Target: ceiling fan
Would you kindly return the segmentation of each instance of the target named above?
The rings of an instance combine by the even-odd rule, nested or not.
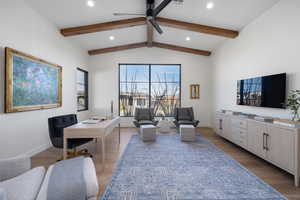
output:
[[[163,0],[155,9],[155,0],[146,0],[147,5],[146,9],[147,9],[145,14],[124,13],[114,13],[115,16],[127,15],[136,16],[146,16],[147,21],[149,21],[156,30],[158,33],[162,34],[163,32],[159,25],[156,21],[155,19],[158,15],[172,0]]]

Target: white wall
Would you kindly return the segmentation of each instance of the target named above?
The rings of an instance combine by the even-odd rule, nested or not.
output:
[[[245,28],[237,39],[229,40],[219,48],[214,54],[212,59],[214,70],[213,74],[214,86],[214,110],[229,109],[257,114],[267,116],[279,117],[286,118],[291,116],[288,110],[265,108],[259,108],[236,105],[237,84],[237,80],[260,76],[286,72],[288,75],[288,90],[293,89],[300,89],[300,28],[300,0],[281,0],[281,1]]]
[[[76,112],[76,87],[75,83],[76,77],[76,67],[87,68],[87,53],[75,47],[68,41],[60,35],[58,30],[54,26],[25,4],[23,0],[9,0],[0,2],[0,75],[1,73],[0,96],[0,157],[8,157],[23,154],[31,155],[44,149],[50,146],[50,142],[48,132],[48,128],[47,119],[52,116]],[[10,47],[56,64],[63,66],[63,104],[62,108],[11,114],[4,114],[4,47]],[[88,112],[79,114],[79,118],[85,118]]]
[[[199,56],[155,48],[143,48],[139,49],[136,49],[94,56],[91,57],[89,65],[91,74],[91,90],[93,91],[91,95],[91,109],[95,115],[105,115],[109,113],[110,101],[114,100],[116,115],[118,111],[118,67],[119,63],[139,63],[162,64],[181,64],[182,68],[182,106],[193,106],[196,118],[201,121],[200,126],[210,126],[211,102],[211,93],[212,89],[211,84],[212,83],[211,76],[211,64],[208,57]],[[201,100],[189,100],[189,88],[190,84],[201,84]],[[127,119],[123,118],[124,126],[130,126],[132,119]]]
[[[182,106],[193,106],[197,117],[201,122],[200,126],[211,126],[212,110],[230,109],[264,115],[283,117],[289,117],[290,113],[285,110],[239,106],[235,105],[236,97],[236,81],[241,79],[284,72],[288,72],[288,89],[299,89],[300,83],[299,49],[300,39],[300,0],[282,0],[263,15],[247,26],[243,30],[238,38],[225,42],[210,58],[155,48],[147,48],[131,50],[95,56],[88,58],[86,52],[72,45],[70,41],[59,34],[57,28],[25,4],[23,0],[0,1],[0,71],[2,83],[0,87],[0,133],[0,157],[8,157],[23,154],[31,155],[48,147],[50,143],[48,134],[47,119],[52,116],[76,112],[76,67],[81,67],[87,69],[88,63],[90,67],[90,108],[94,115],[104,115],[108,112],[110,101],[114,100],[116,109],[118,104],[118,63],[125,63],[182,64]],[[7,46],[63,66],[63,108],[11,114],[4,114],[4,49]],[[201,87],[201,100],[189,100],[189,84],[199,83]],[[78,115],[80,119],[86,118],[90,112],[83,112]],[[124,125],[128,125],[131,120],[130,118]]]

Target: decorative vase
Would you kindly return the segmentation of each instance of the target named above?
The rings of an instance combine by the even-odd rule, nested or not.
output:
[[[292,121],[296,121],[294,122],[299,121],[300,121],[300,119],[299,115],[298,110],[293,110],[292,113],[293,114]]]

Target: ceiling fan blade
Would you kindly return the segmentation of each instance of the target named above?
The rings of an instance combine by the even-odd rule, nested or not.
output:
[[[138,16],[145,16],[145,14],[133,13],[113,13],[114,16],[121,16],[125,15]]]
[[[156,8],[155,8],[153,12],[153,16],[156,17],[169,3],[173,0],[163,0],[160,5]]]
[[[158,23],[153,19],[149,19],[149,21],[157,31],[159,34],[162,34],[163,32]]]

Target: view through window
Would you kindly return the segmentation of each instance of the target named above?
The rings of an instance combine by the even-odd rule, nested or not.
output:
[[[181,94],[181,65],[176,65],[172,64],[168,65],[150,64],[119,64],[119,84],[120,90],[119,94],[120,116],[127,117],[133,116],[136,108],[153,108],[155,116],[173,116],[173,112],[175,108],[180,106]]]
[[[77,110],[79,111],[83,111],[88,110],[88,72],[79,68],[77,70]]]

